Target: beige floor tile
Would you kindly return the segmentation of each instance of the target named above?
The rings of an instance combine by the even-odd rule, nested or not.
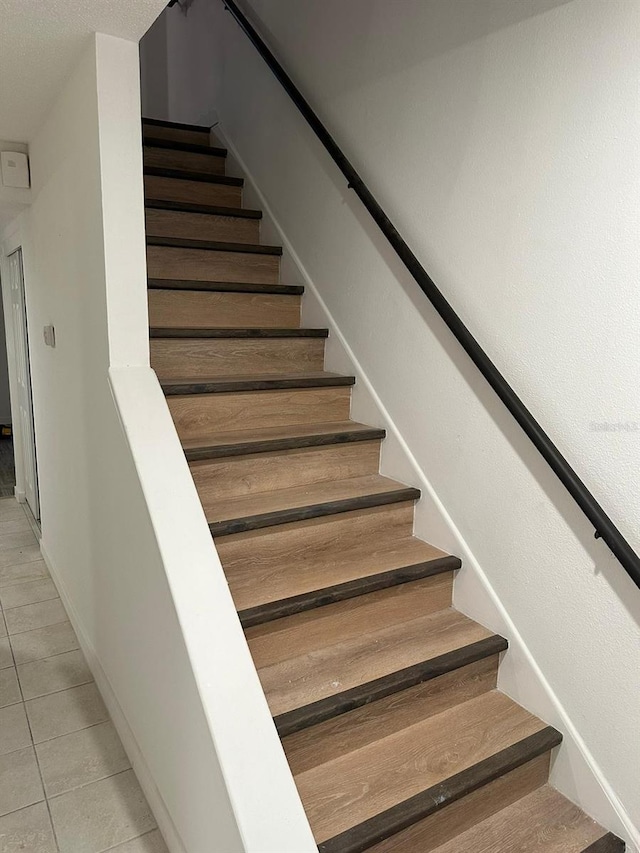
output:
[[[89,727],[108,720],[108,713],[94,682],[31,700],[25,703],[34,742],[38,743]]]
[[[15,667],[0,670],[0,708],[8,706],[22,701],[17,675]]]
[[[8,638],[0,638],[0,670],[13,666],[13,659]]]
[[[31,530],[31,526],[28,519],[23,512],[21,515],[16,514],[15,518],[11,518],[5,519],[0,516],[0,537],[6,534],[27,531]]]
[[[0,564],[0,588],[5,588],[14,585],[49,577],[49,573],[43,560],[39,559],[32,562],[25,562],[17,564],[4,565]]]
[[[42,802],[11,813],[0,818],[0,853],[56,853],[57,849],[46,803]]]
[[[78,644],[76,636],[70,623],[67,621],[31,631],[11,635],[10,640],[16,665],[45,658],[78,649]]]
[[[13,497],[0,499],[0,520],[4,521],[5,520],[17,518],[27,518],[22,507]]]
[[[159,830],[154,830],[144,835],[113,848],[109,853],[167,853],[167,848],[163,838]]]
[[[0,815],[24,808],[44,799],[44,794],[33,748],[29,747],[0,756]]]
[[[26,564],[42,560],[42,555],[37,541],[35,544],[30,544],[18,547],[13,547],[0,551],[0,567],[7,567]]]
[[[6,624],[5,625],[4,616],[3,614],[0,610],[0,638],[8,636],[7,635]]]
[[[17,669],[23,695],[25,700],[74,687],[91,681],[92,677],[81,652],[77,650],[21,665]]]
[[[49,805],[61,853],[99,853],[155,829],[155,821],[132,770],[120,774],[79,788],[51,799]]]
[[[0,553],[11,549],[19,548],[27,546],[37,545],[37,540],[30,527],[29,530],[13,532],[0,532]]]
[[[4,588],[0,590],[0,604],[6,609],[17,607],[58,598],[58,593],[52,580],[48,578],[46,579],[27,582]]]
[[[18,703],[4,708],[0,710],[0,756],[31,745],[31,736],[23,703]]]
[[[4,614],[9,635],[32,630],[56,624],[67,621],[67,615],[59,598],[10,609],[5,609]]]
[[[112,723],[105,722],[92,727],[44,742],[36,746],[36,750],[47,797],[52,797],[86,784],[114,775],[130,768],[130,763]]]

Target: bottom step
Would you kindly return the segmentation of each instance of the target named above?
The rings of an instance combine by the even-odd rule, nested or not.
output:
[[[577,807],[547,785],[498,812],[447,843],[434,849],[432,853],[514,853],[519,850],[528,853],[621,853],[624,849],[624,843],[588,817]],[[399,847],[380,845],[373,849],[378,853],[400,851]],[[417,847],[401,849],[432,850],[419,843]]]

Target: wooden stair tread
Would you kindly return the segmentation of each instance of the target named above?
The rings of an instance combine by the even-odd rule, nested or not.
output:
[[[229,498],[220,503],[204,503],[206,517],[214,536],[228,533],[329,514],[367,506],[375,506],[386,503],[419,499],[420,491],[377,474],[337,481],[331,481],[261,493],[245,497]]]
[[[284,737],[282,741],[292,773],[297,775],[408,727],[497,688],[498,656],[494,654],[408,688],[381,698],[309,728]]]
[[[208,145],[158,138],[146,134],[143,143],[143,150],[149,148],[157,148],[203,154],[218,157],[227,157],[227,149]]]
[[[325,372],[309,372],[298,374],[262,374],[204,378],[195,380],[187,377],[160,381],[165,395],[180,395],[222,393],[226,393],[234,391],[246,391],[326,387],[349,386],[355,384],[355,377],[346,376]]]
[[[282,247],[269,245],[218,241],[170,237],[147,236],[146,240],[147,246],[195,249],[205,251],[218,251],[282,256]]]
[[[494,778],[497,772],[504,772],[550,749],[561,741],[559,734],[498,691],[492,691],[387,735],[381,730],[379,738],[296,775],[296,783],[320,850],[344,853],[362,848],[363,841],[373,842],[437,810],[464,792]]]
[[[334,423],[300,424],[276,427],[230,431],[183,441],[183,448],[187,457],[190,461],[271,450],[279,450],[300,447],[316,446],[347,441],[372,440],[385,438],[385,430],[351,421]]]
[[[165,210],[180,213],[195,213],[208,215],[254,219],[262,219],[262,211],[253,209],[243,208],[227,207],[220,205],[211,205],[192,202],[183,202],[151,198],[146,198],[144,204],[145,208]]]
[[[287,615],[312,606],[318,606],[442,572],[452,571],[460,567],[460,560],[414,537],[395,538],[382,529],[378,536],[371,536],[357,545],[357,550],[336,543],[333,548],[314,553],[313,559],[297,559],[294,552],[264,557],[258,537],[251,540],[252,559],[224,560],[228,551],[223,540],[219,542],[219,552],[236,606],[245,625],[255,623],[254,611],[276,618],[274,614]]]
[[[599,840],[598,853],[616,853],[625,849],[623,843],[605,830],[550,786],[546,785],[488,818],[445,844],[435,848],[434,853],[510,853],[517,850],[525,850],[529,853],[583,853]]]
[[[413,589],[395,587],[249,628],[246,634],[271,710],[282,734],[286,734],[387,695],[505,650],[506,641],[446,605],[451,593],[451,579],[441,575],[406,584]]]
[[[210,133],[210,126],[205,126],[197,125],[147,117],[142,116],[142,122],[143,126],[148,126],[165,127],[179,130],[183,130],[206,133]]]
[[[251,283],[180,279],[161,279],[150,277],[147,282],[148,288],[154,290],[158,289],[163,290],[190,291],[223,292],[250,293],[297,296],[304,292],[304,287],[299,285],[289,285],[258,283]]]
[[[186,168],[182,169],[143,165],[143,174],[151,176],[176,179],[184,181],[203,182],[238,187],[242,187],[244,184],[244,179],[223,175],[212,174],[207,172],[200,172]]]
[[[214,328],[158,327],[150,327],[150,338],[223,338],[328,338],[328,328],[261,328],[257,327],[243,328],[218,327]]]

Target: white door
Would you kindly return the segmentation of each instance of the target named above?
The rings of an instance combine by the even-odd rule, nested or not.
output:
[[[23,465],[26,499],[35,518],[39,520],[39,504],[36,453],[33,414],[26,305],[22,259],[22,252],[19,248],[8,257],[9,279],[11,299],[11,311],[15,348],[19,420],[23,458]]]

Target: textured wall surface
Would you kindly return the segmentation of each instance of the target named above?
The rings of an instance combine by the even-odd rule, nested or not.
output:
[[[87,48],[94,33],[98,32],[138,41],[166,5],[165,0],[113,0],[97,2],[93,0],[39,0],[33,3],[19,0],[0,0],[0,81],[0,138],[16,141],[29,141],[43,121],[60,87],[71,73],[83,50]]]

